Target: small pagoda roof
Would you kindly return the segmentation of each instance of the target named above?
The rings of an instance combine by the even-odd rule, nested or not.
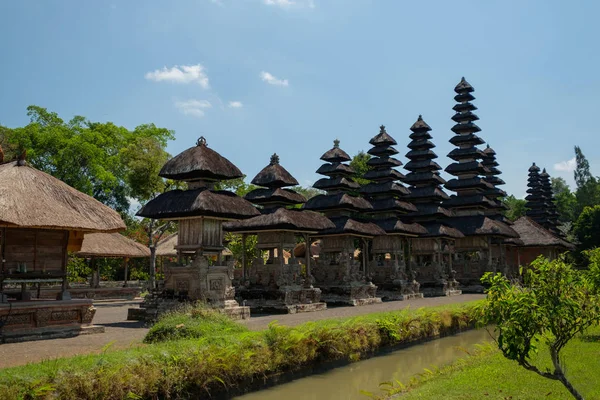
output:
[[[222,226],[225,231],[240,233],[250,233],[264,231],[279,231],[310,232],[315,233],[322,230],[335,228],[335,225],[326,217],[319,213],[306,210],[292,210],[284,208],[279,208],[274,211],[265,213],[259,216],[244,220],[228,222]]]
[[[352,235],[362,237],[371,237],[384,235],[387,233],[377,225],[373,223],[360,222],[349,217],[342,216],[340,217],[331,217],[330,220],[334,223],[335,227],[330,229],[326,229],[318,233],[317,236],[349,235]]]
[[[410,193],[407,198],[411,200],[421,198],[436,198],[441,200],[445,200],[449,198],[449,197],[441,188],[437,186],[429,185],[430,186],[416,187],[411,188]]]
[[[363,179],[376,181],[381,180],[401,180],[405,179],[405,176],[397,170],[390,168],[386,168],[380,169],[375,170],[375,169],[367,171],[363,176]]]
[[[205,188],[187,190],[175,190],[164,193],[147,203],[137,214],[138,216],[156,219],[170,219],[188,217],[199,217],[203,216],[227,219],[240,219],[247,218],[258,215],[259,211],[248,201],[228,191],[216,191]]]
[[[455,105],[454,105],[452,109],[457,112],[474,111],[478,109],[476,106],[471,103],[467,102],[463,103],[459,103]]]
[[[512,226],[512,227],[519,235],[524,247],[561,247],[567,249],[572,250],[576,247],[574,245],[557,236],[550,231],[539,224],[529,217],[525,216],[516,220]]]
[[[188,149],[169,160],[162,168],[158,175],[168,179],[189,181],[194,180],[227,180],[239,178],[244,176],[240,170],[227,159],[208,147],[205,139],[202,136],[197,142],[196,146]]]
[[[535,173],[540,171],[540,169],[535,163],[535,161],[530,168],[527,170],[531,173]],[[536,173],[535,175],[537,175]]]
[[[337,189],[350,190],[356,190],[360,187],[359,183],[354,182],[351,178],[341,177],[342,176],[334,178],[322,178],[316,181],[313,185],[314,188],[322,190],[333,190]]]
[[[415,139],[410,142],[407,147],[411,149],[431,149],[436,147],[435,144],[426,138],[421,138],[423,139]]]
[[[465,159],[480,159],[484,157],[483,152],[475,147],[470,147],[468,148],[456,148],[451,151],[447,156],[455,161],[459,161]]]
[[[464,77],[462,77],[460,82],[455,86],[454,91],[457,93],[469,93],[474,91],[474,88],[466,81]]]
[[[429,149],[414,149],[410,151],[405,155],[405,156],[410,159],[433,159],[437,158],[437,157],[436,153]]]
[[[462,196],[452,195],[449,199],[444,201],[442,204],[443,207],[451,208],[458,207],[465,207],[469,206],[474,207],[493,208],[497,207],[496,206],[495,202],[489,199],[481,194]]]
[[[79,257],[121,258],[137,258],[150,257],[150,252],[149,248],[119,233],[86,233],[84,237],[80,251],[74,254]]]
[[[459,134],[466,133],[464,134],[480,132],[482,130],[476,124],[471,122],[466,122],[468,123],[459,123],[454,125],[451,129],[454,133]]]
[[[435,203],[420,203],[416,204],[418,210],[415,212],[408,215],[407,216],[423,224],[424,222],[433,218],[445,218],[452,217],[454,214],[449,210],[439,205],[439,203]]]
[[[422,119],[422,115],[419,115],[417,120],[410,128],[410,130],[414,132],[425,131],[430,131],[431,127]]]
[[[510,227],[508,225],[485,216],[476,215],[474,216],[459,216],[449,219],[448,222],[451,226],[457,229],[466,236],[501,236],[509,238],[518,238],[519,234]]]
[[[496,153],[493,148],[490,147],[489,144],[485,147],[487,148],[483,150],[483,153],[488,157],[492,157],[496,155]]]
[[[448,181],[445,186],[446,189],[454,191],[471,188],[492,189],[494,188],[494,186],[485,181],[483,178],[477,177],[465,179],[457,179],[455,178]]]
[[[392,146],[397,144],[397,142],[386,132],[385,127],[384,125],[381,125],[379,134],[378,134],[369,141],[370,144],[374,146]]]
[[[396,167],[402,165],[402,162],[395,158],[391,157],[372,157],[367,161],[367,165],[374,168]]]
[[[397,218],[389,218],[373,221],[388,234],[401,234],[408,235],[421,236],[426,234],[429,232],[423,226],[417,223],[407,223],[403,222]]]
[[[457,163],[453,163],[448,166],[444,171],[452,175],[459,175],[465,173],[475,173],[483,175],[487,174],[489,172],[483,164],[477,161],[468,161],[470,162]]]
[[[287,186],[294,186],[298,185],[298,181],[279,163],[279,157],[276,153],[271,156],[270,163],[257,174],[250,183],[256,185],[271,188],[279,188]]]
[[[448,141],[452,144],[456,146],[465,145],[463,144],[479,145],[485,143],[485,141],[475,134],[473,133],[468,133],[470,134],[462,135],[455,135]]]
[[[304,203],[307,201],[304,196],[290,189],[280,188],[260,188],[251,191],[244,196],[245,199],[254,204],[274,203],[293,204],[299,204]]]
[[[316,172],[318,174],[328,176],[335,176],[339,175],[346,176],[353,176],[354,172],[353,168],[348,165],[341,163],[326,163],[321,166]]]
[[[416,206],[408,202],[404,201],[391,197],[388,198],[375,199],[370,202],[374,210],[368,213],[371,214],[375,214],[379,212],[396,212],[405,213],[414,212],[417,210]]]
[[[176,257],[177,255],[178,235],[177,233],[174,233],[162,238],[157,244],[156,247],[156,255],[159,257]],[[224,248],[220,253],[224,256],[232,256],[233,254],[228,248]]]
[[[370,202],[362,198],[352,196],[346,193],[337,193],[335,194],[323,194],[310,198],[303,207],[305,209],[318,211],[333,210],[342,210],[346,209],[360,212],[372,210]]]
[[[351,158],[346,152],[339,148],[340,141],[337,139],[335,139],[333,148],[324,153],[320,158],[321,160],[333,163],[351,161]]]
[[[423,235],[423,237],[443,237],[455,239],[463,238],[464,236],[459,230],[452,227],[448,225],[437,222],[422,222],[421,225],[427,230],[427,234]]]
[[[0,226],[14,228],[50,229],[89,232],[116,232],[126,229],[125,224],[118,213],[90,196],[77,190],[48,174],[29,166],[24,159],[0,164]]]
[[[410,171],[427,170],[432,171],[436,171],[441,170],[440,165],[436,162],[432,160],[411,160],[403,167]]]
[[[470,111],[465,111],[463,112],[459,112],[455,114],[455,115],[451,117],[452,120],[458,123],[465,122],[470,122],[475,121],[480,119],[477,115]]]
[[[418,184],[442,185],[447,182],[438,174],[430,171],[425,172],[411,172],[406,175],[404,179],[404,183],[410,184],[414,186]]]
[[[386,193],[398,195],[406,195],[411,192],[405,187],[399,184],[392,181],[388,181],[386,182],[373,182],[365,185],[360,188],[360,193],[368,196],[373,195]]]
[[[378,157],[392,156],[393,155],[398,154],[398,150],[396,150],[393,146],[385,145],[380,145],[373,147],[366,152],[369,154]]]

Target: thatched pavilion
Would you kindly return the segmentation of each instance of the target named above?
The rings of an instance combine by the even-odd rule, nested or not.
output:
[[[24,336],[35,338],[44,335],[51,335],[58,331],[79,331],[82,325],[90,324],[95,312],[91,300],[72,300],[67,288],[66,264],[69,252],[80,251],[85,232],[115,232],[126,228],[118,213],[89,196],[76,190],[57,179],[30,166],[22,158],[17,161],[0,164],[0,227],[2,262],[0,270],[0,319],[3,323],[0,327],[0,335],[4,341],[21,340]],[[62,289],[56,301],[30,301],[27,284],[40,284],[49,282],[62,282]],[[6,286],[21,285],[21,291],[15,292],[8,291]]]
[[[146,258],[150,257],[150,252],[149,248],[119,233],[90,233],[85,235],[82,245],[81,250],[74,254],[78,257],[85,258],[89,258],[93,271],[93,275],[90,284],[92,288],[100,288],[99,271],[95,264],[96,258],[122,258],[124,270],[124,287],[127,287],[128,273],[128,262],[130,258]]]
[[[512,258],[511,262],[513,265],[524,266],[528,265],[540,255],[552,260],[558,257],[558,255],[567,251],[575,249],[574,245],[566,241],[541,225],[528,216],[523,216],[515,221],[512,227],[519,235],[521,243],[516,246],[516,252],[512,252]]]

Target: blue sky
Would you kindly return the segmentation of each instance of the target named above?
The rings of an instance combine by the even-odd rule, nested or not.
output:
[[[410,127],[420,113],[431,126],[440,165],[447,167],[454,89],[462,75],[474,86],[482,137],[497,151],[505,190],[521,198],[525,194],[527,169],[534,162],[572,183],[573,145],[580,145],[591,163],[593,173],[600,175],[600,152],[597,115],[600,104],[599,2],[589,1],[530,1],[266,0],[125,1],[26,0],[0,2],[0,77],[0,123],[12,127],[27,124],[26,107],[31,104],[46,107],[66,119],[81,114],[94,121],[109,121],[132,128],[139,124],[152,122],[175,131],[177,140],[168,145],[172,155],[192,146],[200,135],[206,136],[209,146],[233,161],[250,179],[268,163],[270,155],[277,151],[283,164],[304,186],[316,180],[320,155],[331,147],[333,139],[340,138],[342,148],[352,155],[369,148],[368,141],[383,123],[398,142],[399,158],[404,162]]]

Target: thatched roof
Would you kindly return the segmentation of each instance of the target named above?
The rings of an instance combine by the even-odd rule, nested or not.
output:
[[[387,233],[374,223],[359,222],[348,217],[331,217],[330,220],[335,224],[335,228],[322,230],[317,236],[342,235],[351,235],[367,237],[371,237],[384,235]]]
[[[26,165],[19,166],[16,161],[0,165],[0,226],[81,231],[88,232],[115,232],[125,229],[125,225],[118,213],[91,197],[80,192],[48,174]]]
[[[178,233],[174,233],[170,235],[163,238],[157,243],[156,248],[156,255],[162,257],[177,257],[177,251],[175,247],[178,241]]]
[[[326,217],[316,212],[305,210],[290,210],[283,208],[279,208],[273,212],[254,217],[246,220],[229,222],[223,225],[224,230],[232,232],[244,232],[248,233],[269,230],[285,230],[299,232],[317,232],[326,229],[331,229],[336,226]]]
[[[512,226],[512,227],[519,235],[523,243],[522,245],[526,247],[561,247],[567,249],[574,249],[574,245],[555,235],[543,227],[527,216],[523,216],[516,220]]]
[[[226,180],[239,178],[244,176],[238,168],[223,156],[208,147],[205,140],[202,136],[198,141],[196,146],[188,149],[171,159],[164,165],[158,175],[167,179],[182,180],[195,180],[199,179],[216,180]]]
[[[228,191],[215,191],[203,188],[188,190],[175,190],[164,193],[147,203],[137,214],[139,216],[156,219],[165,219],[185,217],[204,216],[222,218],[241,219],[259,215],[259,211],[248,201]]]
[[[334,147],[323,154],[320,159],[329,162],[333,163],[351,161],[351,158],[346,152],[339,148],[340,141],[336,138],[334,141]]]
[[[84,235],[81,250],[75,254],[80,257],[118,257],[129,258],[150,257],[150,252],[149,248],[141,244],[118,233],[89,233]]]
[[[370,202],[363,198],[355,197],[345,193],[338,193],[336,194],[323,194],[313,197],[306,202],[303,208],[310,210],[320,211],[331,210],[351,210],[360,212],[365,211],[372,210],[372,206]]]
[[[251,182],[252,184],[269,188],[279,188],[287,186],[294,186],[298,185],[298,181],[283,167],[279,163],[279,158],[276,153],[272,155],[270,162],[271,163],[264,168],[255,176]]]
[[[393,218],[393,217],[380,220],[374,220],[374,223],[384,230],[387,234],[399,234],[420,236],[421,235],[427,234],[427,230],[421,225],[417,223],[404,223],[397,218]]]
[[[276,202],[286,204],[299,204],[304,203],[308,200],[304,196],[290,189],[280,188],[260,188],[251,191],[244,196],[245,199],[255,204],[263,204]]]
[[[293,251],[296,258],[301,258],[305,257],[306,247],[306,243],[299,243],[294,247]],[[321,246],[321,241],[319,240],[311,243],[311,256],[317,256],[320,254]]]
[[[476,215],[472,216],[458,216],[447,220],[448,224],[457,229],[466,236],[499,236],[509,238],[518,238],[519,234],[506,224],[481,215]]]
[[[448,225],[443,224],[436,222],[423,222],[421,223],[427,231],[427,234],[423,235],[423,237],[444,237],[456,239],[464,237],[464,235],[458,230]]]
[[[157,257],[177,257],[177,251],[175,248],[177,245],[178,240],[178,236],[177,232],[163,238],[157,243],[156,248],[156,253]],[[229,256],[234,255],[229,249],[225,248],[220,252],[224,256]]]
[[[460,82],[458,83],[454,89],[456,93],[474,92],[474,88],[466,81],[464,77],[462,77]]]

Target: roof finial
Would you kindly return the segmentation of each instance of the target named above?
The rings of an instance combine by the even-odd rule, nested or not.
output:
[[[17,162],[18,167],[19,166],[25,166],[26,164],[26,159],[27,151],[24,147],[18,157]]]
[[[543,168],[543,171],[541,172],[546,173],[546,168]]]
[[[207,146],[207,144],[206,140],[204,136],[202,136],[197,140],[196,145],[199,146]]]
[[[486,148],[489,149],[490,147],[490,145],[488,143]]]
[[[537,163],[533,162],[532,166],[536,166],[536,164]]]
[[[385,126],[386,125],[380,125],[380,133],[386,133]]]
[[[466,81],[464,75],[461,79],[461,83],[462,82]]]
[[[340,140],[336,138],[334,141],[334,148],[339,148]]]
[[[279,164],[280,160],[279,161],[279,156],[275,153],[271,156],[270,163],[272,165],[274,165]]]
[[[423,119],[422,120],[422,116],[423,115],[419,114],[418,119],[418,121],[422,121]]]

